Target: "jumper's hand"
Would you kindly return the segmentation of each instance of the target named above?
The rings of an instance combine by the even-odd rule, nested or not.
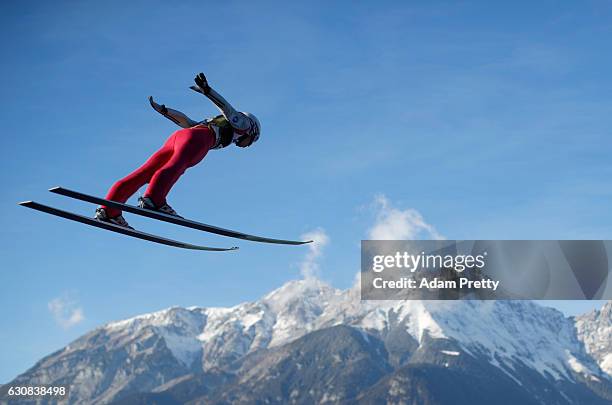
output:
[[[165,105],[164,104],[160,105],[158,104],[154,101],[152,96],[148,96],[150,97],[148,98],[151,105],[156,111],[163,115],[167,115],[168,113],[168,111]]]
[[[196,84],[196,86],[191,86],[190,88],[195,91],[199,92],[205,95],[206,95],[210,92],[210,87],[208,83],[206,78],[203,73],[199,73],[195,78],[194,80]]]

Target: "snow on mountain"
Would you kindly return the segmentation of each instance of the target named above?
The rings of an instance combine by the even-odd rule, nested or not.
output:
[[[244,303],[231,308],[173,308],[106,325],[105,329],[112,334],[129,335],[139,328],[152,327],[162,336],[175,358],[187,366],[191,366],[195,360],[201,358],[204,371],[240,358],[258,349],[275,347],[296,339],[312,331],[339,324],[346,324],[383,337],[401,328],[420,344],[425,338],[448,339],[455,342],[468,354],[482,356],[508,374],[512,374],[518,365],[523,365],[555,379],[573,379],[575,374],[602,378],[603,374],[576,336],[573,323],[558,311],[527,301],[360,301],[358,289],[337,290],[314,278],[292,281],[265,296],[259,301]],[[608,323],[598,329],[599,334],[587,333],[604,355],[601,359],[601,368],[607,367],[611,360],[609,310],[608,304]]]
[[[597,366],[585,352],[582,345],[575,335],[573,324],[558,311],[526,301],[354,301],[359,297],[351,297],[351,291],[344,292],[346,299],[338,301],[335,307],[328,309],[326,316],[338,322],[360,327],[368,331],[388,332],[403,326],[409,334],[420,343],[425,335],[432,338],[443,338],[456,340],[467,353],[482,355],[504,370],[512,371],[517,363],[522,363],[544,375],[548,374],[557,379],[567,378],[572,380],[572,372],[595,376],[602,375]]]
[[[568,394],[567,403],[601,402],[610,397],[611,377],[599,368],[610,370],[612,304],[577,319],[566,318],[558,311],[526,301],[361,301],[359,287],[340,291],[314,278],[289,282],[254,302],[247,302],[228,308],[175,307],[104,325],[79,338],[64,348],[42,359],[32,368],[16,378],[13,383],[24,385],[67,383],[71,385],[70,403],[108,403],[142,393],[170,393],[175,398],[205,402],[217,395],[220,403],[232,402],[222,394],[230,392],[245,400],[255,391],[257,398],[286,398],[278,392],[287,384],[297,389],[303,385],[314,387],[310,400],[319,401],[327,391],[320,378],[339,379],[333,395],[348,397],[362,394],[378,402],[388,397],[388,388],[400,380],[410,383],[416,394],[424,384],[432,384],[423,399],[447,390],[434,384],[446,369],[457,382],[479,377],[481,382],[489,385],[492,399],[498,390],[512,390],[519,400],[538,397],[555,401]],[[371,386],[368,392],[359,393],[352,388],[367,380]]]
[[[204,370],[213,368],[239,358],[257,349],[277,346],[299,337],[313,330],[320,315],[333,301],[341,296],[341,292],[313,278],[308,280],[293,281],[270,293],[258,301],[245,303],[229,308],[180,308],[176,307],[108,324],[104,328],[106,332],[117,336],[124,335],[128,336],[147,328],[152,328],[164,338],[166,345],[176,358],[188,367],[202,354]]]
[[[576,327],[579,338],[583,341],[587,351],[590,354],[597,360],[602,370],[612,376],[612,301],[608,301],[600,310],[595,310],[583,315],[576,317]]]
[[[118,339],[123,337],[127,340],[148,328],[154,329],[165,341],[167,347],[173,353],[174,357],[186,366],[191,366],[195,356],[203,350],[197,336],[206,323],[206,310],[198,308],[185,309],[178,307],[173,307],[166,310],[143,315],[126,320],[108,324],[103,328],[111,335]],[[214,312],[214,307],[207,311]]]

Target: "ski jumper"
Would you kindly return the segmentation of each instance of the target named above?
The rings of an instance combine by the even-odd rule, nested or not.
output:
[[[202,161],[207,154],[209,150],[224,148],[244,135],[253,134],[256,126],[252,119],[243,113],[237,111],[212,88],[205,95],[220,109],[222,115],[199,122],[192,120],[184,114],[176,110],[170,109],[156,103],[150,98],[150,103],[154,109],[183,128],[173,133],[159,150],[152,155],[143,165],[127,176],[115,183],[108,192],[106,199],[124,203],[145,184],[149,184],[144,194],[145,197],[149,197],[157,207],[166,204],[166,197],[173,186],[185,171]],[[115,217],[121,214],[121,210],[103,205],[109,217]]]

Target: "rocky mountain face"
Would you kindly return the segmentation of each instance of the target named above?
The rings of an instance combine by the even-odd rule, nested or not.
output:
[[[608,301],[600,310],[596,310],[578,317],[575,320],[578,337],[583,341],[587,351],[598,363],[602,370],[612,376],[612,301]]]
[[[360,301],[358,289],[338,290],[314,279],[290,282],[259,300],[227,308],[173,308],[105,325],[83,336],[61,350],[46,357],[14,380],[12,384],[70,384],[69,403],[133,404],[334,403],[455,404],[609,404],[612,399],[612,377],[606,363],[610,356],[610,302],[600,311],[573,320],[552,309],[526,301]]]

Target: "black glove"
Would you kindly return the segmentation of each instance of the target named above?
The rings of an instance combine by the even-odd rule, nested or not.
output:
[[[209,94],[210,88],[210,87],[204,74],[203,73],[199,73],[195,78],[194,80],[196,84],[196,86],[191,86],[190,88],[195,91],[197,91],[205,95]]]
[[[158,104],[154,101],[152,96],[149,96],[149,101],[151,105],[155,110],[163,115],[167,115],[168,113],[168,111],[165,105],[164,104],[160,105]]]

